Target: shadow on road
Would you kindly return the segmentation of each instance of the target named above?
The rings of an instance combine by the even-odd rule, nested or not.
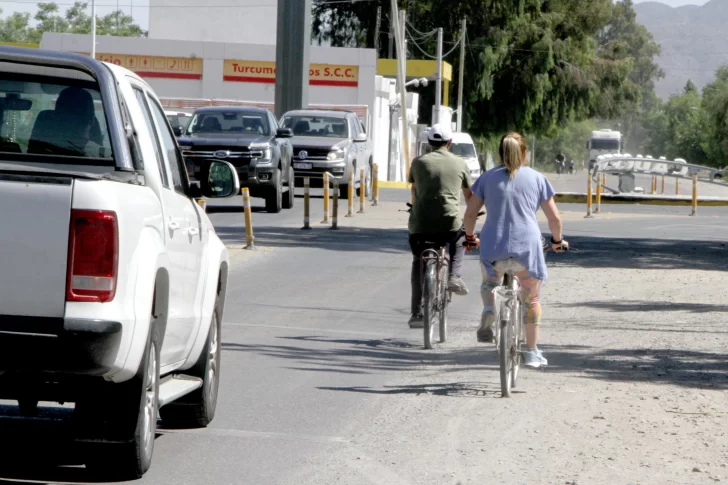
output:
[[[625,300],[611,300],[609,301],[583,301],[578,303],[566,304],[555,304],[554,307],[559,308],[582,308],[586,307],[601,310],[620,313],[627,312],[673,312],[677,311],[695,313],[724,312],[728,311],[728,305],[681,302],[659,301]],[[683,331],[690,331],[688,328]]]
[[[692,241],[657,239],[633,238],[568,237],[570,245],[579,250],[557,255],[549,253],[546,264],[563,267],[608,268],[643,269],[687,269],[717,271],[728,271],[728,250],[725,243],[714,241]]]
[[[360,251],[364,252],[379,251],[393,253],[410,253],[407,228],[388,229],[368,228],[341,228],[337,232],[323,228],[311,231],[303,231],[298,228],[267,226],[256,227],[254,228],[255,244],[262,247],[283,248],[318,248],[335,251],[346,252],[353,252]],[[244,228],[232,226],[216,227],[217,234],[228,244],[245,243],[245,233]]]

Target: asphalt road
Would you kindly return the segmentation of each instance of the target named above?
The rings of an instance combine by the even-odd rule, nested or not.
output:
[[[231,250],[232,265],[223,328],[222,380],[216,419],[207,430],[160,430],[151,471],[137,483],[160,485],[292,484],[303,473],[324,475],[338,484],[336,465],[322,465],[319,459],[355,443],[358,430],[372,426],[370,417],[389,395],[357,391],[363,389],[387,389],[388,384],[421,365],[436,364],[443,356],[421,350],[421,332],[408,330],[410,257],[404,228],[390,228],[325,231],[313,217],[314,232],[301,232],[302,199],[298,198],[294,209],[277,215],[262,212],[262,201],[255,200],[254,224],[258,251],[239,250],[244,239],[243,216],[237,204],[215,204],[210,216]],[[702,209],[698,217],[687,217],[688,208],[642,207],[636,210],[623,206],[593,219],[582,219],[582,207],[563,206],[566,234],[591,264],[630,266],[630,255],[637,247],[648,248],[656,261],[683,260],[686,267],[724,264],[723,242],[728,235],[724,208]],[[19,419],[13,405],[0,407],[0,431],[8,449],[0,458],[0,485],[27,483],[87,483],[94,479],[78,464],[78,454],[65,440],[67,409],[47,408],[38,420]],[[477,255],[467,260],[465,278],[471,288],[471,296],[456,301],[451,316],[458,325],[467,326],[479,315]],[[382,189],[382,201],[407,201],[407,191]],[[484,379],[482,370],[473,371],[472,380]],[[425,419],[437,419],[437,409],[431,409]],[[381,477],[367,483],[392,483]]]

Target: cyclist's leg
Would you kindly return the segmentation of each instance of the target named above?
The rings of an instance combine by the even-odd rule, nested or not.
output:
[[[454,231],[447,234],[447,242],[450,261],[450,276],[449,288],[459,295],[468,295],[468,289],[462,278],[462,269],[465,250],[464,244],[465,236],[464,231]]]
[[[492,265],[487,266],[481,261],[482,284],[481,285],[481,296],[484,307],[481,316],[481,321],[477,333],[477,338],[479,342],[492,342],[493,338],[493,333],[492,326],[495,321],[494,306],[494,301],[495,297],[494,290],[502,284],[503,275],[496,272]]]
[[[531,352],[537,354],[537,359],[541,362],[535,361],[540,365],[547,365],[547,361],[542,355],[537,346],[538,342],[542,310],[539,298],[541,281],[533,277],[526,271],[515,274],[520,283],[525,315],[525,319],[526,341],[528,349],[526,352]],[[527,366],[530,360],[527,358]]]
[[[420,264],[423,247],[421,235],[409,234],[409,242],[413,257],[411,272],[411,312],[410,327],[414,320],[418,320],[415,317],[422,315],[422,294],[421,271]]]

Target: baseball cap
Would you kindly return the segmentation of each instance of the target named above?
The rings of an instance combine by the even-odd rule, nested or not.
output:
[[[447,124],[442,123],[434,125],[427,130],[427,136],[429,141],[438,142],[444,142],[452,140],[453,135],[452,130]]]

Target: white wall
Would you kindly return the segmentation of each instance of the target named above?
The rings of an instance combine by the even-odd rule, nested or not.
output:
[[[168,39],[197,41],[276,44],[277,10],[277,0],[211,0],[214,8],[205,7],[205,3],[197,0],[150,0],[149,37],[155,39]]]

